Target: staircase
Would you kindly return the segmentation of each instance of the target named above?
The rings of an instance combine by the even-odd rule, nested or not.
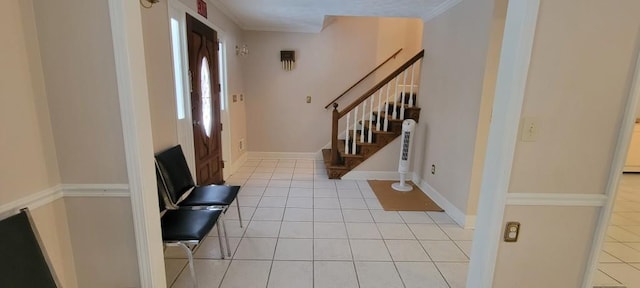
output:
[[[344,109],[340,111],[338,110],[339,104],[334,101],[333,106],[331,149],[323,149],[322,152],[329,179],[339,179],[353,169],[365,161],[399,136],[402,131],[402,122],[406,119],[412,119],[419,122],[420,108],[416,106],[417,95],[414,83],[418,82],[416,69],[420,69],[419,61],[424,57],[424,50],[422,50]],[[341,129],[343,133],[342,139],[338,139]],[[340,129],[340,123],[341,119],[344,128]]]

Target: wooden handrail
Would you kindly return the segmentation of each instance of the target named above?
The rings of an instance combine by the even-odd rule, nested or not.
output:
[[[358,81],[337,97],[334,99],[323,108],[327,109],[329,107],[338,100],[345,95],[359,84],[389,61],[397,56],[403,49],[401,48],[394,53],[394,54],[389,57],[383,62],[376,67],[370,72],[363,77]]]
[[[344,109],[339,112],[339,118],[341,118],[363,102],[374,93],[380,89],[397,76],[416,62],[420,59],[424,57],[424,49],[417,54],[406,62],[392,73],[370,89]]]

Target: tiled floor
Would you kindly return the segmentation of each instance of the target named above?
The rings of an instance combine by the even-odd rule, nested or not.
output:
[[[614,211],[611,217],[611,221],[600,258],[599,269],[594,280],[594,286],[599,286],[616,287],[616,286],[633,288],[640,287],[640,174],[630,174],[628,173],[623,175],[614,207]]]
[[[366,181],[328,180],[322,163],[310,160],[250,160],[227,180],[229,184],[243,185],[239,197],[244,228],[240,228],[235,208],[231,208],[225,217],[233,253],[231,259],[221,260],[215,230],[195,252],[195,263],[199,287],[242,288],[262,287],[279,288],[291,288],[408,287],[465,287],[466,277],[473,231],[459,228],[445,213],[429,212],[388,212],[383,210]],[[165,254],[169,287],[192,287],[184,253],[180,250],[168,249]]]

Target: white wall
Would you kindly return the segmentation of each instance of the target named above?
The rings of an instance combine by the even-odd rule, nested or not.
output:
[[[493,0],[464,1],[436,18],[424,23],[423,45],[426,53],[423,63],[418,102],[422,108],[421,119],[416,128],[416,135],[414,172],[451,203],[461,214],[467,214],[478,127],[483,92],[484,76],[493,18]],[[431,164],[436,164],[436,175],[431,174]]]
[[[384,19],[365,17],[336,17],[334,21],[318,34],[271,32],[246,32],[245,37],[251,52],[244,62],[247,114],[248,140],[249,150],[257,152],[317,152],[330,141],[331,131],[331,110],[322,108],[329,102],[370,71],[398,48],[405,46],[407,39],[405,35],[413,33],[418,29],[409,25],[419,25],[419,21],[404,19]],[[281,50],[296,50],[296,68],[292,71],[284,71],[281,67],[279,55]],[[402,55],[410,58],[413,54],[407,48]],[[312,103],[305,102],[307,96],[312,96]],[[341,102],[341,107],[345,107],[349,102]],[[421,45],[412,45],[413,49]],[[412,39],[419,43],[420,39]]]
[[[632,0],[618,1],[613,6],[610,2],[571,0],[542,0],[538,20],[522,111],[522,117],[536,117],[539,130],[537,142],[517,142],[509,189],[509,193],[601,194],[605,192],[621,122],[629,92],[635,60],[639,49],[640,2]],[[590,207],[508,206],[503,221],[521,221],[520,241],[514,243],[500,243],[494,287],[580,287],[585,271],[599,209]]]

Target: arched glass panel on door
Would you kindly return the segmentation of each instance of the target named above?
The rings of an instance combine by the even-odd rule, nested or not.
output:
[[[209,64],[206,57],[203,57],[201,62],[200,73],[201,77],[200,81],[201,85],[201,109],[203,125],[207,137],[211,137],[212,121],[211,84],[209,70]]]

